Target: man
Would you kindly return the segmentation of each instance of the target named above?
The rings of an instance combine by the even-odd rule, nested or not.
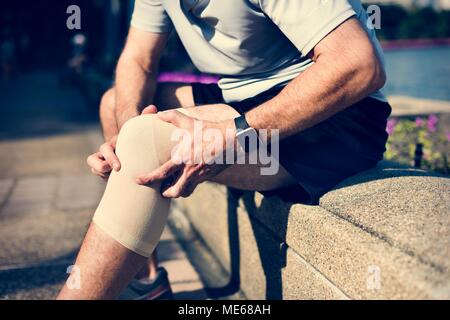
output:
[[[107,188],[79,254],[76,264],[83,273],[81,289],[75,290],[65,286],[59,295],[61,299],[83,298],[103,299],[116,298],[142,267],[154,250],[166,221],[169,199],[189,196],[202,181],[212,181],[243,190],[254,190],[295,202],[316,203],[320,197],[343,179],[373,166],[383,158],[387,136],[384,128],[391,109],[380,91],[385,82],[382,51],[373,31],[366,27],[367,16],[359,0],[137,0],[127,43],[118,63],[115,87],[105,95],[102,105],[102,116],[107,142],[88,161],[94,173],[105,178],[112,172]],[[193,62],[203,72],[217,74],[221,77],[218,85],[184,84],[157,85],[158,63],[169,33],[174,27]],[[242,132],[264,132],[270,132],[266,140],[274,146],[280,137],[279,152],[273,156],[282,164],[276,174],[262,175],[262,163],[252,163],[225,165],[211,159],[231,149],[236,153],[236,147],[251,152],[240,139]],[[200,154],[188,139],[176,144],[170,139],[181,129],[194,136],[198,121],[204,129],[220,133],[224,139],[218,144],[204,138],[200,142],[201,150],[212,150],[211,157]],[[173,159],[197,159],[200,155],[201,161],[177,161]]]

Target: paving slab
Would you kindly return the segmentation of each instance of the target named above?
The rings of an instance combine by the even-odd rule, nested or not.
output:
[[[0,89],[2,104],[0,111],[0,293],[0,299],[54,299],[67,277],[67,269],[73,262],[96,207],[102,195],[105,185],[100,179],[92,176],[86,163],[86,157],[97,149],[102,140],[99,125],[89,114],[96,113],[88,110],[83,98],[75,89],[59,87],[57,74],[50,72],[35,72],[18,78]],[[191,299],[203,299],[207,297],[199,276],[170,230],[165,228],[158,251],[159,258],[168,270],[176,298]]]
[[[10,179],[12,178],[8,179],[0,179],[0,206],[3,206],[8,198],[10,194],[14,184],[14,179]]]
[[[106,185],[105,182],[91,174],[87,174],[83,175],[79,174],[80,175],[63,175],[58,177],[56,183],[56,192],[55,207],[62,210],[73,210],[87,208],[95,208],[104,191]]]

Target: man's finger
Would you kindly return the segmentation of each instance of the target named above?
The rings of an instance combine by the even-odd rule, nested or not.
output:
[[[157,169],[150,173],[141,175],[136,179],[136,183],[142,185],[147,185],[156,181],[160,181],[168,178],[178,170],[179,166],[179,165],[175,164],[171,161],[170,160]]]
[[[158,110],[156,106],[154,105],[149,105],[148,107],[144,108],[141,114],[143,115],[146,114],[154,114],[158,112]]]
[[[113,147],[110,144],[106,143],[100,147],[100,152],[112,169],[113,167],[115,171],[119,171],[121,167],[120,162],[114,151]]]
[[[185,189],[181,195],[181,197],[186,198],[190,196],[194,192],[196,187],[198,186],[196,185],[198,184],[190,182],[192,183],[188,183],[188,184],[185,188]]]
[[[97,169],[91,168],[92,173],[94,173],[96,175],[104,177],[109,177],[111,175],[111,171],[107,172],[102,172],[95,170]]]
[[[181,197],[184,193],[188,182],[187,176],[183,173],[174,184],[170,186],[166,189],[161,191],[164,198],[177,198]]]
[[[87,158],[87,164],[93,169],[94,169],[99,172],[103,173],[110,172],[112,169],[108,162],[103,158],[102,154],[98,152],[92,155]]]
[[[91,172],[95,175],[101,178],[106,181],[109,177],[109,173],[103,173],[98,171],[93,168],[91,168]]]
[[[192,124],[193,118],[190,117],[178,111],[174,110],[170,110],[168,111],[160,112],[157,114],[160,119],[164,121],[172,124],[178,127],[179,128],[190,128]]]

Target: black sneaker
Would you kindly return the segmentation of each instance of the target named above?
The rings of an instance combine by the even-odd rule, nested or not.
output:
[[[121,300],[172,300],[173,296],[170,284],[168,278],[167,272],[164,268],[160,267],[157,272],[155,279],[150,281],[142,281],[134,278],[121,294],[118,299]]]

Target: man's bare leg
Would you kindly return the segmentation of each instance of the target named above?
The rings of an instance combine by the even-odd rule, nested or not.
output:
[[[167,83],[163,84],[159,84],[154,103],[157,105],[158,109],[181,108],[190,107],[194,106],[192,91],[192,87],[188,84],[172,83]],[[119,129],[117,123],[115,113],[115,107],[116,101],[114,88],[112,88],[106,91],[101,100],[99,112],[100,119],[104,140],[108,141],[119,133]],[[153,279],[156,277],[158,269],[158,262],[157,251],[155,248],[155,251],[144,266],[139,270],[135,276],[138,279]]]
[[[114,299],[146,262],[146,258],[131,251],[104,232],[93,223],[90,228],[81,248],[76,264],[81,276],[81,285],[80,289],[70,287],[71,280],[64,287],[60,293],[58,299]],[[294,184],[293,178],[282,168],[276,176],[261,176],[259,172],[254,165],[235,165],[226,170],[220,177],[220,182],[237,188],[248,189],[269,190]],[[235,117],[238,112],[226,105],[213,105],[179,110],[198,119],[208,120],[212,119],[218,121]],[[159,141],[164,138],[161,144],[167,144],[169,137],[158,137]],[[155,190],[153,196],[160,196]],[[167,160],[171,154],[166,154]],[[247,181],[252,181],[250,186]],[[232,178],[238,176],[240,179]]]

